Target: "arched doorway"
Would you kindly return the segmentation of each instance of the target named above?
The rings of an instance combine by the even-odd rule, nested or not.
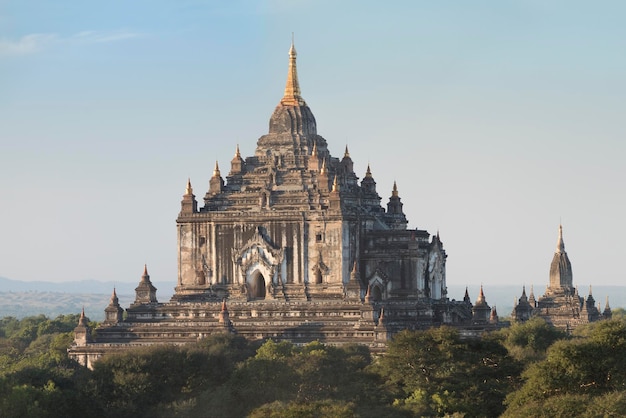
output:
[[[263,275],[259,272],[254,274],[250,284],[251,286],[251,297],[254,299],[265,299],[266,293],[265,279]]]
[[[314,280],[315,284],[322,284],[322,272],[318,265],[315,269],[314,272]]]
[[[376,285],[374,285],[371,290],[371,297],[373,301],[381,301],[382,299],[382,293],[380,287]]]

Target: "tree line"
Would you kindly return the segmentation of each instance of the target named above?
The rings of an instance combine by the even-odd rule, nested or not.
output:
[[[165,345],[138,348],[101,358],[90,371],[68,358],[67,351],[79,315],[62,315],[52,320],[42,315],[21,319],[7,317],[0,320],[0,417],[313,417],[498,417],[620,416],[626,409],[626,322],[622,310],[615,310],[613,319],[580,327],[570,337],[538,318],[487,334],[478,339],[462,339],[456,329],[444,327],[420,331],[404,331],[393,337],[384,356],[373,356],[366,347],[357,345],[334,347],[315,342],[300,347],[284,341],[249,341],[236,335],[217,334],[193,344],[181,346]]]

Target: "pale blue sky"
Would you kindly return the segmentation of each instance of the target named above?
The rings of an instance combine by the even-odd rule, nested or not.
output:
[[[176,282],[176,218],[188,176],[199,199],[204,195],[216,159],[226,173],[237,143],[245,157],[252,154],[284,89],[291,32],[295,33],[301,89],[333,154],[340,157],[347,142],[360,178],[369,162],[385,205],[395,179],[411,226],[439,232],[448,253],[448,284],[534,284],[537,294],[546,286],[560,218],[576,284],[625,284],[626,192],[625,136],[626,92],[626,3],[619,1],[267,1],[32,1],[0,1],[0,276],[24,280],[97,280],[138,281],[146,262],[153,280]]]

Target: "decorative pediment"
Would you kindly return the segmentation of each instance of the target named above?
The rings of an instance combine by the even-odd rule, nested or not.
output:
[[[261,227],[257,227],[255,233],[241,249],[235,252],[235,264],[242,266],[247,266],[254,263],[261,263],[266,265],[269,267],[276,267],[281,263],[285,252],[280,248],[275,247],[271,241],[263,232]]]
[[[321,273],[325,275],[329,273],[330,271],[329,267],[324,263],[322,257],[321,252],[318,256],[318,259],[316,263],[312,265],[311,270],[315,272],[319,270]]]
[[[375,270],[372,273],[367,279],[367,281],[370,285],[374,283],[376,281],[380,282],[381,285],[386,286],[389,280],[389,276],[388,275],[385,271],[383,267],[382,263],[379,263]]]

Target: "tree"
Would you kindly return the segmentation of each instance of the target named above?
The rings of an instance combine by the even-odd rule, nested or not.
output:
[[[541,318],[535,317],[527,321],[514,323],[509,327],[494,333],[494,337],[501,339],[502,343],[514,358],[525,363],[528,363],[544,359],[547,350],[550,345],[559,340],[567,338],[567,334],[551,325]]]
[[[506,401],[507,405],[506,416],[516,416],[527,413],[529,408],[549,408],[563,404],[563,410],[578,416],[587,408],[574,408],[577,402],[561,402],[565,399],[584,400],[584,405],[588,406],[599,398],[624,391],[626,387],[626,322],[622,320],[598,321],[584,331],[585,337],[580,337],[570,340],[562,340],[555,343],[548,349],[546,359],[530,366],[523,374],[524,384],[519,390],[509,395]],[[613,398],[613,405],[622,405],[623,397]],[[568,411],[567,405],[572,406]]]
[[[520,370],[520,365],[508,356],[506,349],[495,339],[484,338],[480,339],[461,340],[457,329],[442,327],[421,331],[404,331],[396,335],[389,345],[387,351],[375,369],[385,378],[391,390],[396,393],[397,398],[394,404],[397,409],[410,411],[416,415],[443,416],[447,414],[462,413],[472,416],[497,416],[503,411],[502,402],[511,389]]]

